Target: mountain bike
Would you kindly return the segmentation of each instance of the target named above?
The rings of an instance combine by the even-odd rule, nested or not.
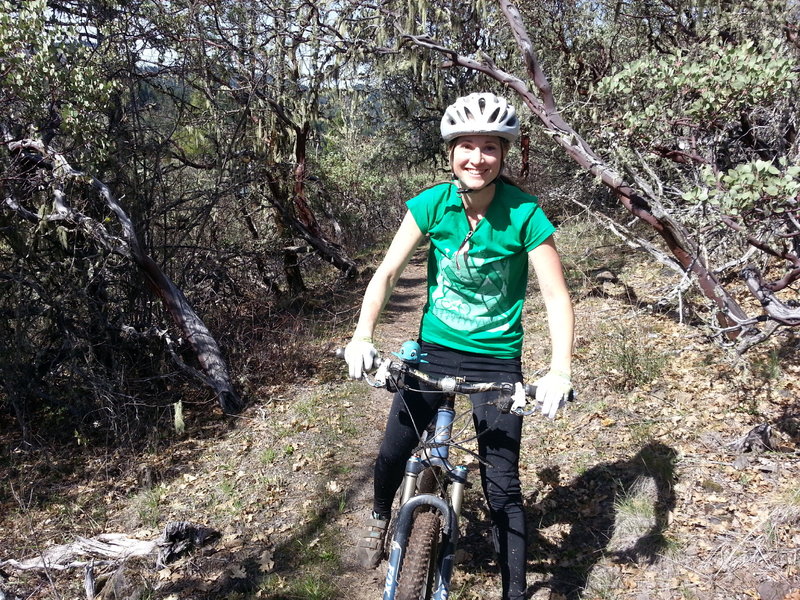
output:
[[[468,468],[463,465],[452,465],[449,459],[450,446],[458,444],[453,438],[453,426],[456,416],[454,407],[456,394],[467,395],[492,391],[500,392],[495,403],[502,412],[510,412],[522,416],[533,414],[540,407],[536,404],[532,410],[511,410],[514,384],[506,382],[486,382],[468,383],[453,377],[433,377],[417,369],[420,358],[418,343],[412,341],[404,343],[399,353],[392,354],[401,359],[379,358],[377,369],[372,376],[365,375],[364,380],[371,386],[393,392],[412,389],[419,381],[443,393],[443,400],[436,415],[422,435],[419,446],[408,460],[402,485],[400,507],[394,523],[382,600],[447,600],[453,571],[459,531],[458,522],[467,481]],[[527,398],[535,398],[536,386],[524,385]],[[336,353],[343,358],[343,349]]]

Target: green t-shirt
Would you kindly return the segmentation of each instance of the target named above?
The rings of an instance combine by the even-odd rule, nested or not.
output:
[[[494,198],[483,218],[472,232],[460,197],[454,184],[444,183],[429,188],[407,202],[408,209],[422,232],[430,238],[427,279],[428,295],[421,322],[420,338],[424,341],[459,350],[505,358],[515,358],[521,355],[523,335],[521,320],[528,278],[528,252],[546,240],[556,230],[539,206],[536,198],[498,179]]]

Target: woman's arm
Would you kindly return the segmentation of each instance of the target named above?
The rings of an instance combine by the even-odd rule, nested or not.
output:
[[[571,366],[573,350],[574,328],[574,313],[572,304],[563,274],[562,265],[552,235],[541,244],[529,252],[529,260],[536,274],[546,308],[551,342],[551,370],[569,379],[571,375]]]
[[[352,339],[371,341],[376,324],[381,313],[403,271],[418,245],[423,240],[424,236],[410,212],[406,213],[382,262],[376,271],[367,287],[363,300],[359,319]]]

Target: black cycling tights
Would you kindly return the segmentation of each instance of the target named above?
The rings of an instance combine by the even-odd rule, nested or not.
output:
[[[518,416],[500,413],[489,401],[497,397],[497,392],[472,395],[474,425],[478,436],[479,455],[483,460],[480,470],[482,485],[492,518],[503,584],[503,600],[520,600],[525,597],[526,525],[518,468],[522,421]],[[419,436],[434,416],[443,396],[437,392],[405,392],[395,394],[374,472],[374,511],[382,516],[390,515],[393,499],[403,479],[406,461],[419,441]],[[437,377],[445,375],[463,377],[467,382],[486,381],[516,382],[522,380],[520,359],[500,359],[455,351],[429,344],[422,344],[423,361],[418,368]]]

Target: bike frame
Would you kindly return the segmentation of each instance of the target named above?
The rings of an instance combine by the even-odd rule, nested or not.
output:
[[[447,442],[451,435],[455,412],[453,408],[454,396],[448,395],[443,406],[437,410],[434,434],[434,445],[428,452],[415,454],[407,461],[403,489],[402,502],[397,518],[389,556],[383,596],[383,600],[394,600],[398,582],[399,568],[402,563],[413,523],[413,512],[422,505],[436,509],[442,520],[443,543],[438,546],[437,554],[434,558],[434,575],[432,600],[447,600],[454,566],[455,552],[459,534],[458,522],[464,491],[467,481],[467,467],[461,465],[453,467],[449,461],[449,446]],[[436,494],[416,494],[416,483],[419,475],[427,468],[439,466],[451,481],[449,501]]]

